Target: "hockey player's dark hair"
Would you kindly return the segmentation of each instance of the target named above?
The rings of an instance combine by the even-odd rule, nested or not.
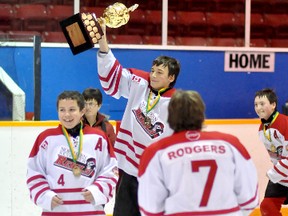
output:
[[[205,105],[199,93],[195,91],[189,91],[177,90],[173,95],[170,101],[168,108],[168,121],[169,125],[175,132],[179,132],[185,130],[201,130],[203,123],[205,119]]]
[[[86,101],[95,99],[97,101],[98,105],[102,105],[102,94],[100,90],[96,88],[89,88],[85,89],[82,93],[82,94],[84,97],[84,98]]]
[[[275,103],[276,105],[275,110],[277,110],[277,106],[278,100],[277,96],[274,90],[270,88],[265,88],[261,90],[260,90],[255,93],[255,97],[254,98],[258,97],[260,98],[266,96],[268,100],[271,103],[269,104]]]
[[[85,106],[85,101],[83,96],[80,92],[76,91],[64,91],[58,96],[57,101],[57,110],[58,108],[60,99],[61,100],[70,99],[72,100],[76,100],[77,102],[78,107],[79,105],[80,110],[83,110]]]

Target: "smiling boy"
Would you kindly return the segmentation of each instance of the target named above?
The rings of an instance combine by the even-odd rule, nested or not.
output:
[[[259,136],[270,156],[270,158],[274,166],[269,170],[267,172],[267,176],[269,179],[268,185],[267,185],[264,198],[260,206],[261,214],[264,216],[277,216],[282,215],[280,211],[282,205],[286,199],[288,194],[288,163],[287,159],[288,153],[288,120],[287,116],[280,114],[277,110],[277,94],[271,89],[267,88],[256,92],[254,101],[254,105],[255,111],[261,120],[261,124],[259,128]]]
[[[29,155],[27,171],[27,185],[29,189],[31,199],[35,204],[43,209],[42,215],[92,215],[105,216],[104,206],[111,198],[118,179],[117,172],[117,162],[113,152],[113,149],[105,133],[97,129],[83,124],[81,120],[85,112],[85,105],[84,98],[78,91],[64,91],[57,97],[57,110],[60,123],[57,128],[49,128],[39,134]]]

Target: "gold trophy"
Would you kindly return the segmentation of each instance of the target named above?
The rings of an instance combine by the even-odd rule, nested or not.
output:
[[[73,54],[75,55],[82,52],[87,50],[93,48],[95,43],[96,45],[101,38],[102,38],[103,34],[100,24],[102,20],[101,19],[97,19],[95,13],[78,13],[64,20],[60,21],[60,25],[67,41]],[[129,20],[130,16],[130,12],[133,12],[140,5],[136,4],[128,8],[122,3],[117,2],[112,5],[108,6],[104,11],[102,16],[105,20],[107,27],[112,28],[117,28],[121,26],[126,24]]]

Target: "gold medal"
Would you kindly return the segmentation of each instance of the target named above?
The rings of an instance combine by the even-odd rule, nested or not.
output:
[[[73,144],[71,142],[69,135],[65,127],[62,124],[62,130],[65,137],[67,141],[69,148],[69,149],[71,153],[72,159],[74,163],[74,165],[72,169],[73,175],[77,177],[81,176],[82,171],[80,167],[77,164],[77,160],[82,150],[83,144],[83,124],[84,123],[80,122],[81,126],[80,125],[79,138],[79,142],[77,155],[75,151],[74,152]],[[74,144],[75,146],[75,143]]]
[[[74,176],[79,177],[81,175],[81,171],[80,167],[75,164],[73,168],[73,172]]]
[[[165,91],[168,88],[163,88],[159,90],[157,95],[155,99],[152,94],[153,94],[151,89],[148,95],[146,107],[146,114],[144,118],[144,124],[147,126],[151,126],[151,120],[148,116],[148,113],[156,106],[160,99],[161,95],[161,93]]]
[[[151,125],[151,119],[147,116],[145,116],[144,123],[146,123],[144,124],[148,126]]]

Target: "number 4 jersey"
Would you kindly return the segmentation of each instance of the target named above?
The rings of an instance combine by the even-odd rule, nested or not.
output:
[[[182,131],[159,141],[146,148],[140,162],[139,173],[139,190],[138,199],[141,212],[142,215],[169,215],[173,216],[204,215],[248,215],[257,206],[259,201],[258,192],[258,184],[257,171],[249,154],[245,148],[235,136],[218,132]]]

